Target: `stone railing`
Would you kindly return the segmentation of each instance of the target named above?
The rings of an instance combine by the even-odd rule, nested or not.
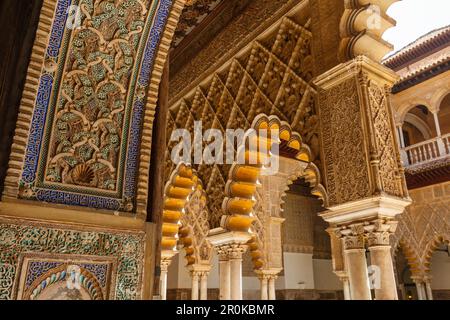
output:
[[[450,133],[442,136],[438,137],[416,144],[403,148],[401,151],[403,163],[405,167],[414,166],[419,165],[450,156]]]

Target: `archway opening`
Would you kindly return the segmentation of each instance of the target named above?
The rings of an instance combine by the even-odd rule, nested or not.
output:
[[[438,115],[438,119],[442,136],[444,136],[448,134],[450,134],[450,93],[445,96],[440,105]],[[447,141],[447,147],[448,145],[448,139]],[[447,152],[449,151],[448,149]]]
[[[438,300],[446,300],[450,299],[450,249],[448,241],[440,241],[436,246],[434,250],[430,259],[431,262],[430,267],[430,282],[433,299]]]
[[[418,105],[409,110],[405,116],[403,127],[402,126],[405,147],[421,143],[437,136],[436,128],[433,115],[426,106]]]
[[[398,294],[399,300],[418,300],[418,295],[416,286],[412,279],[412,275],[410,267],[408,261],[403,252],[400,245],[395,256],[395,267],[397,278]]]

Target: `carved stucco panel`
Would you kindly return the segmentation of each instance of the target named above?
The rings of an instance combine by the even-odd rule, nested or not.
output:
[[[369,196],[371,193],[369,181],[369,177],[360,107],[358,92],[357,82],[355,78],[351,77],[343,81],[334,87],[327,90],[320,90],[319,95],[319,102],[322,144],[324,159],[323,158],[327,190],[329,194],[329,199],[330,205],[340,204]]]

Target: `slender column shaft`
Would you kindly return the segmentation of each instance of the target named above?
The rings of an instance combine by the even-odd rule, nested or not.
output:
[[[404,148],[405,146],[404,134],[403,133],[402,126],[400,125],[396,128],[398,128],[398,132],[400,145],[401,148]]]
[[[436,130],[436,131],[438,137],[441,136],[441,130],[437,112],[433,112],[433,116],[435,124]]]
[[[263,276],[260,277],[261,291],[261,300],[268,300],[268,281],[267,277]]]
[[[160,279],[160,296],[161,300],[167,300],[167,270],[161,270]]]
[[[228,259],[224,260],[219,260],[219,268],[220,286],[219,291],[220,289],[220,300],[230,300],[231,298],[230,285],[231,273],[230,266],[230,262]]]
[[[376,277],[379,277],[378,281],[380,285],[375,287],[375,298],[378,300],[398,300],[398,295],[396,285],[396,283],[391,254],[391,247],[388,245],[384,245],[382,246],[373,246],[369,247],[370,254],[371,260],[371,264],[379,268],[380,274],[375,274]]]
[[[437,112],[433,112],[433,116],[435,124],[436,131],[438,139],[437,140],[437,144],[440,157],[441,156],[445,155],[446,153],[444,142],[441,137],[441,130],[439,121],[438,114]]]
[[[426,300],[426,296],[423,287],[423,282],[422,282],[419,280],[417,280],[416,282],[415,280],[418,297],[418,300]]]
[[[191,295],[191,300],[198,300],[199,296],[199,277],[197,273],[193,272],[191,278],[192,278]]]
[[[205,272],[203,274],[202,272],[201,279],[200,296],[200,300],[207,300],[207,286],[208,274],[209,273]]]
[[[231,299],[234,300],[242,300],[242,258],[232,258],[231,260],[230,258],[231,276]]]
[[[342,277],[341,280],[343,284],[344,299],[347,300],[351,300],[350,284],[349,281],[348,277]]]
[[[371,292],[369,286],[368,272],[365,254],[366,249],[346,249],[345,253],[348,264],[348,272],[350,284],[350,290],[352,299],[357,300],[371,300]]]
[[[269,300],[276,300],[276,296],[275,283],[276,277],[274,276],[270,276],[268,282],[268,290]]]
[[[427,281],[426,279],[425,283],[427,298],[429,300],[433,300],[433,297],[431,285],[430,281]]]

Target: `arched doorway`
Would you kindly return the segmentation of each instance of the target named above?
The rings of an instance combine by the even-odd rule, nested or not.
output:
[[[397,279],[398,293],[399,300],[418,300],[418,296],[416,286],[412,278],[412,275],[410,267],[401,247],[400,245],[396,251],[395,260],[395,267]]]

